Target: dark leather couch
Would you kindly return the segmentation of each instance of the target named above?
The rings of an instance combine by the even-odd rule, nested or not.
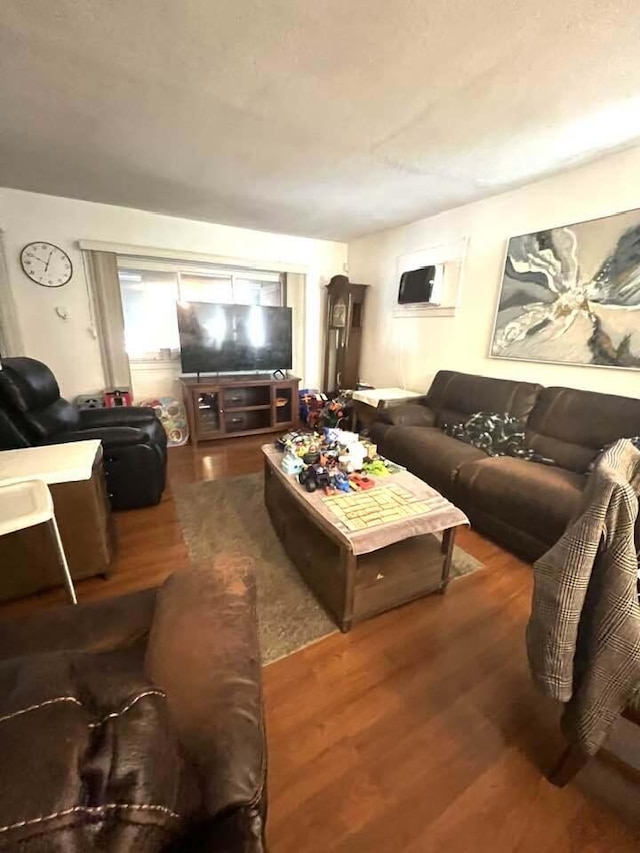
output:
[[[165,486],[167,437],[153,409],[138,407],[80,410],[61,397],[55,376],[46,365],[29,357],[3,358],[0,373],[0,450],[93,439],[100,439],[103,443],[105,471],[110,501],[114,509],[129,509],[158,504]]]
[[[567,388],[544,388],[538,384],[497,379],[449,371],[439,371],[426,395],[413,403],[385,410],[371,429],[371,437],[378,445],[380,453],[405,466],[462,508],[476,528],[527,559],[536,560],[560,537],[576,510],[587,477],[589,465],[602,447],[622,437],[640,435],[640,400]],[[509,457],[493,458],[476,448],[444,434],[441,426],[462,422],[470,415],[479,411],[511,414],[526,422],[526,445],[557,464],[549,465]]]
[[[61,608],[0,625],[0,850],[43,851],[151,851],[249,853],[264,851],[266,753],[253,573],[245,564],[226,561],[215,566],[198,566],[174,574],[163,587],[97,603]]]

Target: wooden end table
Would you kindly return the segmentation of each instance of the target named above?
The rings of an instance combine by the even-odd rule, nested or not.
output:
[[[52,496],[56,519],[73,580],[108,573],[114,550],[114,533],[110,506],[108,502],[103,465],[103,450],[100,440],[85,440],[55,445],[46,445],[0,452],[0,485],[39,479],[48,485]],[[7,567],[0,576],[0,600],[9,600],[60,585],[61,581],[58,556],[46,528],[41,526],[12,533],[0,539],[0,565]]]

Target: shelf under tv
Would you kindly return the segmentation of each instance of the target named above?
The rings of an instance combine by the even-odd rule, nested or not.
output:
[[[274,379],[271,374],[251,374],[241,376],[237,375],[197,377],[185,376],[181,377],[192,443],[195,448],[200,441],[205,441],[279,431],[284,432],[298,426],[298,378],[287,375],[285,379]]]

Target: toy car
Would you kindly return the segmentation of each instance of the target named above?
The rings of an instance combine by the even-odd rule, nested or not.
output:
[[[326,488],[330,486],[331,482],[331,477],[326,467],[319,465],[310,465],[301,471],[298,476],[299,481],[309,493],[315,492],[319,488]]]
[[[374,480],[368,477],[355,473],[349,474],[349,481],[353,486],[356,489],[364,491],[374,488],[376,484]]]
[[[348,492],[350,488],[349,483],[349,479],[347,475],[343,472],[339,470],[335,470],[332,474],[332,484],[335,490],[339,490],[341,491]]]

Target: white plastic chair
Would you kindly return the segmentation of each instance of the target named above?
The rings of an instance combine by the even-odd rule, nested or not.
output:
[[[40,480],[28,480],[6,484],[0,483],[0,536],[4,535],[44,523],[48,524],[53,533],[66,588],[72,603],[77,604],[76,594],[55,517],[52,497],[47,484]]]

